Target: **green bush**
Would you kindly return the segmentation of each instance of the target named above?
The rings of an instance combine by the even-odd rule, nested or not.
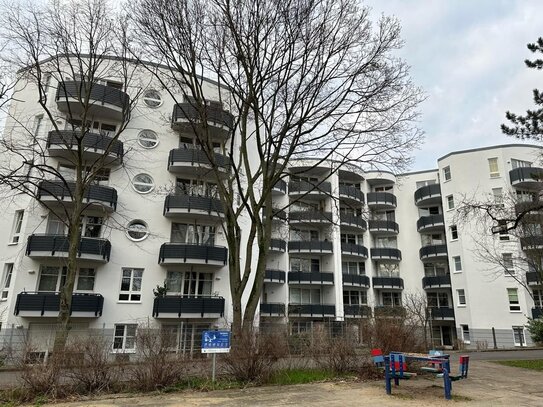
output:
[[[536,319],[529,318],[528,325],[527,323],[527,328],[529,332],[533,342],[537,343],[538,344],[543,344],[543,319],[540,318]]]

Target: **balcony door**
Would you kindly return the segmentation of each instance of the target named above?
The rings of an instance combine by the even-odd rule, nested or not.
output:
[[[172,223],[171,230],[171,236],[170,243],[180,243],[200,245],[206,245],[213,246],[215,243],[215,227],[208,225],[188,224]]]

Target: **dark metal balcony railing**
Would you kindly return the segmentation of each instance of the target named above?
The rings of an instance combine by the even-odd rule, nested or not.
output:
[[[439,184],[431,184],[419,188],[415,191],[414,195],[415,203],[419,203],[421,201],[432,198],[436,198],[441,197],[441,189]]]
[[[272,218],[273,220],[277,220],[286,221],[287,219],[287,215],[285,211],[280,209],[274,208],[272,208]],[[263,212],[263,219],[266,219],[264,212],[265,207],[262,212]]]
[[[343,274],[342,277],[344,286],[345,285],[352,285],[369,287],[370,285],[370,279],[369,277],[365,275],[349,274]]]
[[[520,239],[522,250],[539,249],[543,246],[543,236],[540,236],[536,235],[534,236],[529,236],[521,237]]]
[[[211,166],[211,162],[205,152],[199,149],[193,148],[176,148],[169,151],[168,166],[176,165],[176,163],[184,163],[193,165],[197,164]],[[214,164],[218,167],[227,170],[230,168],[230,158],[222,154],[214,153]]]
[[[381,306],[376,306],[374,310],[374,313],[376,317],[402,317],[406,315],[406,310],[404,307],[400,306],[387,306],[379,305]]]
[[[404,283],[402,278],[398,277],[373,277],[372,279],[373,287],[376,288],[384,288],[388,287],[404,289]]]
[[[368,251],[366,247],[365,246],[353,243],[346,242],[342,242],[341,245],[342,254],[355,255],[357,256],[368,257]]]
[[[526,281],[528,285],[543,285],[543,281],[541,278],[541,274],[537,272],[533,271],[534,272],[526,272]]]
[[[395,195],[391,193],[387,192],[369,192],[367,195],[367,201],[368,205],[384,204],[390,206],[397,207],[397,199]]]
[[[300,284],[333,284],[334,280],[334,275],[330,272],[308,272],[290,271],[288,274],[288,279],[289,283]]]
[[[369,220],[369,230],[372,231],[388,231],[398,233],[399,231],[399,226],[396,222],[388,220]]]
[[[59,252],[67,254],[69,249],[69,240],[68,236],[62,235],[33,234],[28,237],[26,252],[26,256],[32,256],[34,252],[48,252],[51,256],[55,256]],[[109,261],[111,250],[111,243],[106,239],[81,237],[77,254],[79,258],[83,255],[94,255],[101,256],[105,261]]]
[[[288,247],[289,251],[301,251],[322,252],[332,252],[333,248],[332,242],[328,241],[288,241]]]
[[[229,112],[228,112],[217,105],[208,105],[205,109],[205,114],[208,124],[213,123],[225,127],[232,130],[234,126],[234,116]],[[172,124],[182,119],[186,119],[194,123],[200,123],[202,119],[201,115],[194,105],[188,102],[184,103],[179,103],[174,106],[172,117]]]
[[[436,214],[438,215],[421,216],[417,221],[417,230],[421,230],[426,228],[440,226],[444,226],[444,219],[443,214]]]
[[[310,211],[304,211],[300,212],[294,211],[289,212],[289,221],[292,222],[332,222],[332,212]]]
[[[366,221],[361,217],[363,216],[358,216],[353,214],[341,213],[340,215],[340,219],[341,225],[353,225],[365,230],[367,229],[367,225]]]
[[[401,260],[401,252],[399,249],[393,248],[371,248],[371,256],[372,258],[381,259],[381,258],[386,259]]]
[[[289,304],[288,309],[289,315],[298,315],[323,316],[321,317],[330,316],[335,316],[335,305],[315,304]]]
[[[433,319],[437,319],[454,318],[454,309],[449,307],[430,307],[430,314]]]
[[[272,316],[279,315],[284,316],[285,314],[285,304],[283,303],[261,303],[260,306],[260,315],[263,316],[267,316],[265,315]]]
[[[438,257],[447,256],[447,245],[445,244],[439,244],[437,245],[431,245],[422,247],[419,251],[419,256],[421,259],[429,257]]]
[[[188,212],[199,211],[206,212],[209,214],[224,214],[223,206],[220,200],[215,198],[202,196],[182,195],[167,195],[164,204],[163,214],[166,215],[173,209],[184,209]]]
[[[533,319],[537,319],[543,317],[543,308],[535,307],[533,308],[532,309],[532,317]]]
[[[267,282],[275,282],[284,283],[286,280],[286,272],[282,270],[268,269],[266,269],[265,272],[264,280]]]
[[[273,250],[278,251],[282,251],[282,252],[286,251],[286,245],[287,245],[286,241],[285,241],[281,239],[276,239],[272,238],[270,241],[270,249]]]
[[[185,262],[190,261],[190,259],[197,260],[201,260],[207,263],[211,261],[220,262],[226,265],[228,252],[226,247],[206,245],[202,245],[179,243],[163,243],[160,249],[159,256],[159,264],[171,259],[177,259],[182,260]]]
[[[66,182],[66,185],[63,181],[60,180],[56,181],[41,181],[38,187],[38,199],[43,199],[48,196],[50,196],[61,201],[67,198],[73,199],[73,196],[75,192],[75,182]],[[84,192],[83,197],[84,202],[94,201],[98,201],[116,210],[118,196],[115,188],[98,185],[89,185]]]
[[[123,142],[120,141],[104,134],[88,132],[82,137],[81,146],[88,151],[92,150],[95,152],[99,150],[102,151],[109,151],[109,154],[117,157],[122,161],[124,153],[124,147]],[[72,149],[78,146],[78,142],[77,137],[81,137],[80,131],[66,130],[57,131],[53,130],[48,133],[47,146],[48,149],[54,146],[59,146],[64,149]]]
[[[30,311],[34,312],[38,311],[43,316],[45,312],[58,312],[60,309],[60,293],[56,292],[22,292],[17,295],[14,314],[17,316],[21,311],[26,312]],[[70,311],[70,316],[75,312],[84,312],[93,313],[97,317],[102,315],[104,298],[101,294],[79,293],[72,294],[72,301]]]
[[[427,276],[423,277],[422,282],[423,288],[428,288],[445,286],[446,287],[451,285],[451,278],[449,274],[445,275],[431,276]]]
[[[154,298],[153,311],[153,317],[157,318],[161,316],[161,314],[175,314],[179,317],[186,314],[195,314],[203,317],[209,314],[218,314],[222,317],[224,315],[225,301],[223,297],[210,297],[188,296],[166,296]]]
[[[289,185],[289,193],[298,193],[296,194],[305,193],[320,193],[331,194],[331,182],[318,182],[312,183],[305,181],[290,181],[288,185]]]
[[[287,185],[286,181],[282,180],[278,180],[274,185],[272,189],[282,192],[282,193],[286,193]]]
[[[521,167],[513,169],[509,172],[511,184],[515,184],[521,182],[538,182],[543,181],[543,168],[535,167]]]
[[[344,312],[345,316],[364,317],[371,317],[372,315],[372,311],[370,307],[366,305],[346,305],[348,304],[344,305]]]
[[[339,188],[339,193],[340,197],[348,197],[356,200],[360,202],[360,203],[364,203],[364,193],[359,189],[353,186],[340,185]]]
[[[110,86],[94,83],[91,84],[78,81],[68,81],[59,83],[56,94],[56,102],[63,102],[69,99],[76,99],[82,103],[85,101],[87,94],[85,87],[91,87],[88,97],[91,103],[95,104],[98,102],[102,105],[106,104],[115,106],[124,110],[129,109],[130,100],[129,96],[120,89]]]

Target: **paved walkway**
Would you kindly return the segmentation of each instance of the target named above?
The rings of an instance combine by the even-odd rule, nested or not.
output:
[[[443,397],[442,380],[429,377],[421,377],[408,381],[402,381],[400,388],[393,388],[393,396],[386,396],[384,388],[384,381],[364,383],[356,382],[323,383],[289,386],[275,386],[207,392],[187,392],[154,396],[118,396],[114,398],[58,404],[59,407],[86,406],[191,406],[222,406],[226,407],[243,406],[370,406],[374,405],[389,406],[468,406],[543,406],[543,373],[534,371],[503,366],[490,362],[474,360],[470,365],[470,378],[453,384],[453,402],[447,402]]]

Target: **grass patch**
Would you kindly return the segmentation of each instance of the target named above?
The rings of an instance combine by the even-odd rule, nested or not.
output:
[[[346,375],[339,375],[325,370],[315,369],[290,369],[288,370],[283,370],[276,373],[271,377],[267,384],[276,385],[287,385],[302,384],[320,381],[330,380],[350,377]]]
[[[507,366],[522,368],[534,370],[539,371],[543,371],[543,359],[535,359],[533,360],[514,360],[496,361],[493,362],[496,363]]]

